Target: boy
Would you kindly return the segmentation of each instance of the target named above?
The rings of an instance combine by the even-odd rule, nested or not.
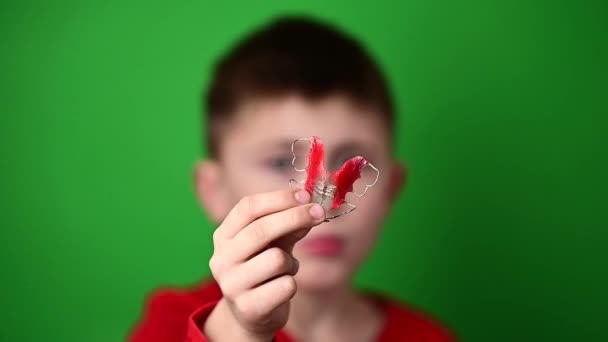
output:
[[[150,300],[142,321],[132,334],[131,341],[378,341],[454,341],[449,333],[436,322],[415,310],[375,295],[358,293],[349,286],[350,278],[372,247],[383,219],[405,180],[405,170],[392,159],[393,108],[388,88],[381,71],[358,43],[331,27],[306,19],[286,18],[277,21],[240,42],[217,66],[206,100],[209,159],[198,164],[195,170],[195,186],[198,197],[212,219],[221,223],[213,234],[214,252],[209,262],[214,279],[191,291],[166,291],[155,294]],[[363,155],[382,172],[378,184],[357,202],[358,210],[325,223],[325,212],[318,204],[310,203],[310,193],[287,187],[288,179],[297,177],[292,170],[290,145],[294,138],[320,136],[326,147],[326,168],[334,170],[355,155]]]

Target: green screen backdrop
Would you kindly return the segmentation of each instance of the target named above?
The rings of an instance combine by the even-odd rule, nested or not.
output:
[[[361,38],[377,57],[390,79],[399,109],[397,155],[411,166],[409,184],[384,228],[378,246],[357,275],[355,283],[419,305],[445,321],[465,341],[608,341],[607,177],[606,126],[608,86],[608,5],[603,1],[386,1],[232,2],[69,1],[3,2],[0,6],[1,51],[0,198],[0,341],[121,341],[139,316],[146,293],[162,285],[189,285],[208,275],[212,225],[196,204],[191,188],[191,167],[202,154],[199,108],[200,91],[208,81],[213,62],[236,39],[279,14],[309,14],[334,23]]]

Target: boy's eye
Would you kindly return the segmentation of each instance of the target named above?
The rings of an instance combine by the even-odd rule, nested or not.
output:
[[[342,167],[343,164],[348,160],[356,156],[356,154],[347,154],[343,155],[333,159],[331,164],[330,165],[330,170],[336,170]]]
[[[286,171],[292,169],[292,158],[288,157],[278,157],[274,158],[270,158],[267,162],[267,165],[271,168],[278,171]]]

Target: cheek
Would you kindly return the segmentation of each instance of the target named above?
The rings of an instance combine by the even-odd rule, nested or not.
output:
[[[249,165],[232,166],[226,176],[226,186],[233,201],[237,201],[242,197],[258,193],[268,192],[283,189],[289,187],[289,176],[270,171],[260,167]]]
[[[351,193],[347,194],[347,201],[357,206],[356,210],[352,212],[353,216],[348,218],[349,221],[358,222],[362,222],[357,226],[376,226],[380,225],[387,212],[390,205],[389,200],[389,187],[390,185],[387,180],[381,179],[375,186],[371,187],[363,197],[358,197]]]
[[[357,209],[348,215],[350,216],[344,223],[344,232],[349,236],[350,252],[351,262],[357,264],[366,256],[368,255],[376,240],[381,227],[383,216],[378,208],[367,203],[358,203]]]
[[[357,263],[369,253],[377,238],[383,221],[390,205],[387,200],[388,196],[385,192],[387,189],[386,184],[380,183],[372,189],[361,199],[354,196],[349,200],[358,207],[356,210],[344,217],[343,227],[344,233],[348,235],[351,242],[353,262]]]

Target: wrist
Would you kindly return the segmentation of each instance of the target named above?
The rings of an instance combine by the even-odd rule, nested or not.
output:
[[[265,335],[255,334],[248,331],[239,323],[233,315],[224,298],[222,298],[210,314],[203,327],[203,332],[206,338],[211,342],[235,341],[252,342],[269,342],[273,341],[273,335]]]

